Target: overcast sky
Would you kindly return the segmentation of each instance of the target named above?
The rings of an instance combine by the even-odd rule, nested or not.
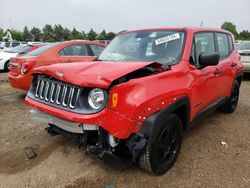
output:
[[[219,27],[225,21],[231,21],[236,25],[239,32],[245,29],[250,30],[250,0],[165,0],[0,0],[0,27],[7,28],[11,27],[22,30],[25,25],[29,27],[35,26],[41,28],[46,24],[60,24],[65,27],[72,28],[75,26],[77,29],[87,31],[91,28],[99,32],[103,29],[116,32],[129,29],[158,27],[179,26],[200,26],[201,21],[203,21],[203,26],[212,27]]]

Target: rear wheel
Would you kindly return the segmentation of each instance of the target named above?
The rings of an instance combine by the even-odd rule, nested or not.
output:
[[[10,61],[7,61],[4,66],[4,70],[5,72],[9,72],[10,70]]]
[[[239,97],[239,91],[240,87],[238,82],[239,81],[235,80],[233,86],[229,100],[221,107],[221,111],[225,113],[230,113],[234,112],[237,106]]]
[[[146,145],[142,153],[139,157],[139,161],[138,162],[140,167],[148,172],[153,173],[157,175],[161,175],[165,173],[172,167],[176,160],[180,150],[182,141],[182,125],[181,121],[178,116],[174,115],[175,114],[170,114],[163,123],[159,123],[159,125],[155,125]]]

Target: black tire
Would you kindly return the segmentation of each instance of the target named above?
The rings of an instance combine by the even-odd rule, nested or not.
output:
[[[174,114],[170,114],[165,118],[164,122],[157,124],[159,125],[154,125],[154,127],[148,140],[147,144],[139,157],[138,162],[139,166],[143,169],[147,171],[156,175],[160,175],[164,174],[172,167],[176,160],[180,150],[182,142],[183,129],[182,128],[182,123],[179,117]]]
[[[235,79],[232,89],[231,94],[228,100],[220,109],[222,112],[227,113],[233,113],[235,110],[237,106],[239,97],[239,92],[240,86],[238,81],[236,80]]]
[[[10,61],[6,61],[8,62],[5,62],[4,69],[5,72],[9,72],[10,70]]]

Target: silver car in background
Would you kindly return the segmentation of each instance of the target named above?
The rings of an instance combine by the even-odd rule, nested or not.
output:
[[[237,48],[238,46],[238,52],[241,56],[241,61],[244,67],[244,72],[246,72],[250,73],[250,41],[246,41],[248,42],[242,42],[238,43]]]

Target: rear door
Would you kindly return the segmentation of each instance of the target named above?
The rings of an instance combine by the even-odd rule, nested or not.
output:
[[[220,56],[220,61],[218,65],[217,66],[217,72],[218,70],[217,78],[218,80],[217,85],[218,95],[221,97],[226,96],[231,88],[235,73],[235,72],[237,65],[237,57],[233,57],[236,55],[233,52],[233,45],[231,36],[229,34],[216,32],[215,35],[217,50],[219,52]]]
[[[88,47],[84,44],[73,44],[65,47],[60,50],[58,56],[59,54],[59,61],[62,63],[78,62],[87,61],[91,61],[96,58],[94,57],[96,56],[91,56],[90,51],[89,53]]]

